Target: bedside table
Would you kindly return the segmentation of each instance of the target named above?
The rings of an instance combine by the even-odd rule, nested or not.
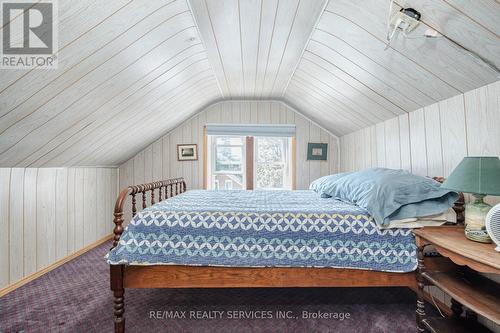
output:
[[[443,226],[441,227],[425,227],[414,231],[418,252],[417,284],[418,288],[417,295],[417,304],[416,315],[418,332],[490,332],[475,321],[478,314],[500,325],[500,285],[482,276],[476,272],[500,274],[500,254],[494,250],[495,245],[474,242],[465,238],[463,226]],[[427,316],[425,312],[423,289],[425,285],[433,285],[441,289],[452,298],[451,303],[452,316],[448,318],[438,318]],[[429,271],[425,269],[424,248],[429,245],[433,245],[438,253],[454,262],[456,267],[441,270]],[[461,318],[464,305],[467,309],[465,318]]]

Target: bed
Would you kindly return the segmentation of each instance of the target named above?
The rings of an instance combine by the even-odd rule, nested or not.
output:
[[[111,286],[114,296],[114,318],[115,332],[124,332],[124,288],[216,288],[239,287],[350,287],[373,286],[403,286],[416,289],[415,270],[417,266],[417,249],[411,229],[379,229],[366,211],[356,206],[329,198],[321,198],[312,191],[213,191],[196,190],[187,191],[184,178],[169,180],[129,187],[120,193],[115,208],[113,247],[107,257],[110,268]],[[124,202],[130,196],[133,219],[127,227],[123,228]],[[142,210],[137,214],[137,196],[142,200]],[[461,201],[455,207],[458,213],[462,211]]]

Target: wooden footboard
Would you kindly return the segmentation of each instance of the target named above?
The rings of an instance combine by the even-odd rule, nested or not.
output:
[[[406,273],[398,273],[336,268],[278,268],[209,267],[171,265],[139,266],[111,265],[110,270],[111,289],[114,297],[114,318],[115,332],[122,333],[125,329],[124,306],[124,294],[125,288],[194,288],[287,287],[409,287],[415,291],[417,283],[414,272]],[[123,208],[126,200],[130,197],[133,217],[137,211],[137,195],[142,202],[141,206],[144,210],[149,203],[154,204],[156,200],[160,201],[177,195],[186,191],[186,184],[183,178],[167,180],[134,186],[130,186],[121,192],[116,202],[114,213],[114,229],[113,248],[118,245],[123,230]],[[463,221],[463,195],[454,207],[457,212],[459,221]]]
[[[129,186],[120,193],[117,199],[114,210],[114,221],[115,226],[113,230],[114,234],[112,248],[118,245],[123,229],[124,204],[129,197],[131,201],[132,216],[135,216],[137,209],[137,195],[142,202],[141,208],[144,209],[148,207],[148,196],[150,205],[155,204],[156,200],[161,201],[177,195],[186,191],[186,184],[183,178],[177,178],[168,180],[132,186]],[[114,322],[115,332],[119,333],[123,333],[125,329],[124,306],[124,277],[126,274],[127,266],[123,265],[110,265],[110,284],[114,299]]]

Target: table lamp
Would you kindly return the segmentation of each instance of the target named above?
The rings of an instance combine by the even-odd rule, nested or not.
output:
[[[487,243],[491,243],[491,239],[488,235],[485,225],[485,219],[488,212],[492,207],[482,200],[487,195],[500,195],[500,161],[498,157],[465,157],[460,163],[452,172],[442,185],[442,187],[448,189],[459,192],[471,193],[475,197],[475,201],[465,204],[465,234],[468,239],[479,242]]]

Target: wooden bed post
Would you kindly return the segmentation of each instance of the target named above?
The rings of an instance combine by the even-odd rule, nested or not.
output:
[[[125,329],[124,306],[124,297],[123,274],[123,265],[110,265],[110,274],[111,290],[113,291],[114,301],[114,333],[124,333]]]
[[[147,204],[147,199],[146,192],[151,191],[151,204],[155,204],[155,197],[154,193],[155,189],[159,189],[159,200],[162,201],[162,186],[165,190],[164,200],[169,198],[168,191],[168,187],[170,187],[170,197],[183,193],[187,190],[186,181],[182,178],[178,178],[168,180],[133,186],[129,186],[120,193],[117,199],[114,210],[114,217],[113,222],[115,226],[113,230],[113,240],[112,249],[118,245],[124,229],[122,225],[124,221],[123,216],[124,215],[123,208],[126,199],[130,194],[132,201],[132,216],[135,216],[137,211],[136,204],[136,194],[142,193],[142,209],[146,208]],[[124,303],[124,277],[126,268],[125,265],[110,265],[110,285],[113,292],[114,310],[114,333],[125,333]]]
[[[124,265],[110,265],[110,285],[113,292],[114,300],[114,329],[115,333],[124,333],[125,326],[124,311],[124,296],[123,275]],[[112,249],[118,245],[121,235],[123,232],[123,205],[131,189],[130,187],[121,192],[116,202],[114,210],[114,221],[115,226],[113,230],[114,235]],[[135,210],[135,193],[133,195],[133,210]],[[135,192],[134,188],[131,192]]]
[[[425,332],[425,329],[423,321],[426,315],[425,311],[424,287],[425,283],[424,279],[423,274],[425,270],[424,261],[424,252],[425,244],[417,243],[417,271],[416,275],[417,281],[417,297],[416,314],[417,332]]]

